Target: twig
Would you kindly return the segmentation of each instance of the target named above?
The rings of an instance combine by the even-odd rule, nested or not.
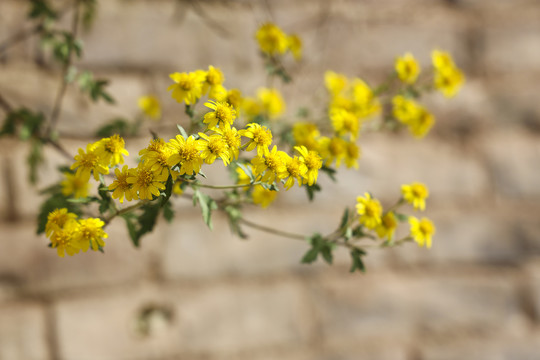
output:
[[[268,227],[258,224],[254,223],[243,218],[240,218],[239,221],[240,222],[249,227],[280,236],[298,240],[305,241],[309,237],[299,234],[291,233],[272,228]]]
[[[72,61],[73,49],[73,45],[69,46],[67,60],[63,67],[62,72],[61,84],[56,97],[53,109],[51,114],[50,121],[49,125],[45,133],[46,137],[50,137],[50,135],[55,128],[60,114],[63,100],[67,87],[68,83],[66,77],[68,71],[71,65]],[[73,17],[71,30],[73,41],[76,39],[80,15],[79,6],[81,0],[75,0]]]

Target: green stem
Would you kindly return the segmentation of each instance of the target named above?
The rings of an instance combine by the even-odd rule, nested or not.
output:
[[[260,184],[260,182],[256,182],[252,183],[246,184],[224,185],[209,185],[197,183],[193,183],[194,186],[199,187],[213,189],[233,189],[240,188],[249,187]]]
[[[150,201],[148,200],[142,200],[137,203],[128,207],[117,210],[111,215],[107,217],[106,217],[102,220],[107,224],[113,219],[116,217],[121,216],[125,214],[133,211],[141,207]]]
[[[291,233],[272,228],[268,227],[258,224],[254,223],[243,218],[240,218],[239,221],[240,222],[245,225],[252,228],[272,234],[297,240],[306,241],[307,237],[303,235],[299,234]]]

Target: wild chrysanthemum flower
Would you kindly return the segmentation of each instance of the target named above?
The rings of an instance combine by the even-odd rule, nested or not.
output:
[[[75,159],[75,163],[71,165],[70,170],[78,169],[77,170],[75,175],[86,181],[90,180],[89,179],[92,171],[95,181],[99,181],[99,174],[109,174],[109,168],[101,162],[104,162],[95,151],[96,146],[93,144],[88,144],[87,147],[86,152],[81,148],[79,148],[78,153],[74,158]]]
[[[325,84],[326,88],[333,98],[334,97],[342,93],[346,89],[348,82],[347,77],[344,75],[336,73],[332,71],[326,71],[324,76],[325,80]]]
[[[323,162],[322,159],[316,151],[310,150],[303,146],[295,146],[294,149],[298,151],[300,155],[299,159],[306,165],[307,171],[303,178],[304,178],[303,183],[312,186],[317,181],[318,175],[318,171],[322,166]]]
[[[426,246],[426,248],[431,248],[432,244],[432,235],[435,233],[436,229],[433,223],[428,219],[424,217],[420,220],[412,216],[409,217],[410,229],[410,234],[418,245],[420,247]]]
[[[287,37],[288,45],[289,50],[292,52],[294,58],[298,61],[301,59],[302,55],[302,42],[301,38],[297,35],[296,34],[292,34]]]
[[[426,185],[422,183],[416,182],[412,182],[414,183],[408,185],[406,184],[401,186],[401,190],[403,197],[408,203],[412,204],[415,210],[421,210],[421,211],[425,210],[425,200],[429,195],[429,191]]]
[[[344,161],[348,169],[352,167],[356,169],[358,169],[358,160],[360,156],[360,149],[358,145],[357,145],[353,142],[347,142],[346,145],[346,149]]]
[[[168,177],[168,173],[165,171],[158,173],[151,170],[151,168],[143,163],[139,163],[138,167],[133,172],[129,172],[127,179],[127,183],[132,185],[132,194],[134,198],[138,192],[138,196],[141,200],[145,199],[152,200],[154,196],[160,196],[160,191],[165,189],[165,183]]]
[[[227,103],[223,102],[216,102],[211,100],[207,102],[206,101],[205,106],[213,110],[213,111],[206,113],[204,116],[203,122],[208,125],[208,129],[215,129],[216,127],[231,126],[236,118],[236,111],[232,106]]]
[[[387,238],[388,240],[392,240],[396,229],[398,224],[397,220],[393,212],[388,212],[382,216],[381,222],[375,229],[377,235],[381,238]]]
[[[108,234],[102,229],[105,224],[101,219],[97,218],[89,218],[87,219],[82,219],[78,221],[78,228],[74,236],[75,239],[79,244],[80,249],[85,252],[91,247],[93,251],[97,251],[100,247],[104,247],[106,243],[102,240],[108,237]]]
[[[433,115],[424,108],[420,107],[417,112],[417,116],[408,123],[410,132],[414,135],[413,136],[419,139],[424,137],[428,133],[435,123],[435,119]]]
[[[62,228],[58,228],[52,234],[50,238],[51,244],[52,247],[57,249],[57,253],[59,257],[64,257],[66,253],[70,256],[72,256],[80,251],[80,244],[77,240],[76,237],[78,229],[78,224],[76,220],[69,220],[64,224]]]
[[[382,211],[382,207],[380,203],[377,199],[373,199],[369,193],[365,193],[363,198],[362,196],[357,197],[357,202],[356,206],[357,212],[360,215],[359,222],[365,226],[369,229],[375,229],[381,222]]]
[[[263,111],[262,105],[259,100],[254,98],[248,97],[242,99],[241,108],[241,109],[243,113],[248,119],[252,119],[261,114]]]
[[[277,191],[269,190],[260,185],[255,185],[252,194],[252,199],[254,203],[259,205],[263,208],[267,207],[276,199],[277,195]]]
[[[418,117],[418,114],[420,110],[420,106],[413,100],[406,98],[401,95],[395,95],[392,100],[392,108],[393,116],[399,121],[405,124],[408,124]]]
[[[236,128],[226,125],[222,128],[219,128],[214,130],[217,134],[221,135],[223,139],[227,145],[229,153],[230,160],[237,160],[239,155],[239,151],[241,144],[241,138]]]
[[[116,179],[109,185],[108,189],[113,191],[112,196],[113,199],[118,199],[123,204],[124,198],[128,201],[131,201],[134,197],[132,193],[132,185],[127,180],[129,176],[134,176],[132,169],[129,169],[127,165],[124,165],[121,171],[117,168],[114,169],[116,177]]]
[[[48,238],[53,232],[59,229],[63,228],[66,223],[70,221],[74,221],[77,217],[77,215],[73,213],[69,212],[67,208],[63,208],[59,209],[56,209],[49,213],[47,218],[47,222],[45,228],[45,233]]]
[[[318,129],[316,124],[307,122],[298,122],[293,125],[292,133],[296,146],[305,146],[309,150],[318,150],[318,144],[317,139],[320,135],[319,129]]]
[[[265,23],[258,29],[255,36],[259,44],[260,50],[264,53],[269,55],[284,54],[287,50],[289,45],[286,34],[282,31],[279,27],[272,23]]]
[[[284,153],[283,157],[285,164],[285,170],[283,174],[283,179],[286,179],[284,186],[287,190],[291,188],[294,184],[294,180],[296,180],[299,186],[302,184],[303,178],[307,172],[307,168],[305,164],[296,156],[292,157],[285,153]]]
[[[138,99],[138,105],[145,115],[154,120],[159,120],[161,117],[161,108],[159,100],[156,96],[149,95],[147,96],[143,96]]]
[[[442,51],[438,50],[433,50],[431,54],[433,66],[436,69],[450,68],[455,67],[455,65],[454,61],[449,53],[447,52]]]
[[[434,79],[435,87],[442,92],[445,97],[450,98],[455,96],[459,91],[464,82],[465,78],[462,72],[458,68],[452,67],[447,67],[445,68],[437,69],[434,75]]]
[[[222,87],[223,81],[224,83],[225,78],[221,70],[210,65],[208,70],[206,73],[205,81],[203,85],[203,93],[207,93],[217,86]]]
[[[180,180],[176,180],[174,184],[172,190],[173,193],[177,195],[181,195],[185,192],[184,191],[181,186],[182,185],[182,181]]]
[[[340,136],[349,135],[351,140],[355,140],[357,138],[360,126],[360,122],[357,116],[353,113],[349,111],[342,109],[334,109],[330,111],[330,119],[335,132]]]
[[[68,172],[64,173],[65,179],[61,182],[62,194],[67,197],[67,196],[71,196],[75,198],[84,198],[88,196],[89,185],[88,180],[84,180],[84,179]]]
[[[260,125],[256,123],[247,124],[247,129],[243,129],[238,131],[239,135],[252,139],[247,143],[246,151],[251,151],[257,147],[257,153],[260,157],[268,153],[268,148],[272,142],[272,134],[270,130],[266,127]]]
[[[277,150],[277,146],[274,146],[270,152],[263,156],[258,155],[252,159],[253,170],[255,175],[263,175],[261,181],[271,184],[277,179],[281,179],[284,177],[286,169],[285,163],[283,157],[283,152]]]
[[[330,166],[335,160],[336,167],[339,167],[341,165],[341,161],[346,158],[347,154],[347,145],[346,141],[341,138],[337,137],[327,138],[329,137],[321,137],[319,140],[319,151],[322,158],[327,166]]]
[[[204,160],[201,155],[201,151],[204,146],[201,142],[201,140],[195,140],[194,137],[190,136],[185,140],[181,135],[177,135],[175,139],[170,139],[168,145],[172,150],[172,154],[167,161],[167,164],[171,167],[179,164],[180,169],[179,174],[181,175],[185,174],[190,175],[199,173]]]
[[[227,91],[227,95],[226,99],[227,103],[231,105],[234,109],[238,111],[242,103],[242,94],[240,90],[238,89],[231,89]]]
[[[124,148],[125,142],[123,138],[116,134],[108,138],[104,138],[97,142],[95,150],[96,154],[103,160],[102,164],[108,166],[106,165],[114,166],[119,164],[123,164],[124,160],[123,155],[129,156],[129,152]]]
[[[284,101],[279,91],[276,89],[260,88],[257,93],[257,95],[261,102],[263,111],[267,114],[270,119],[276,118],[282,114],[285,110],[286,106]]]
[[[211,135],[209,136],[199,131],[199,135],[203,141],[200,142],[201,146],[201,156],[207,164],[212,164],[217,158],[221,158],[226,167],[230,162],[230,153],[229,148],[223,137],[218,134]]]
[[[188,105],[194,104],[202,96],[203,90],[203,86],[206,76],[205,72],[198,72],[182,73],[176,72],[168,76],[176,83],[168,87],[168,91],[172,90],[171,96],[179,103],[184,102]]]
[[[420,67],[418,63],[414,57],[411,53],[407,53],[402,56],[397,58],[395,62],[395,69],[400,80],[408,84],[413,84],[416,80],[420,72]]]
[[[169,158],[173,153],[172,149],[170,148],[164,140],[160,138],[157,138],[152,140],[146,148],[141,150],[139,153],[142,162],[151,167],[152,171],[160,173],[165,169],[169,172],[169,166],[167,162]]]
[[[367,83],[359,79],[355,79],[353,83],[353,91],[354,107],[354,111],[358,117],[363,118],[370,116],[377,113],[381,110],[381,106],[379,101]]]

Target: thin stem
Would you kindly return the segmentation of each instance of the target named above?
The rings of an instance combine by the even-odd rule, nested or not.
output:
[[[254,223],[243,218],[240,218],[239,221],[240,222],[249,227],[263,231],[272,234],[297,240],[306,241],[307,238],[308,237],[300,234],[291,233],[272,228],[268,227],[258,224]]]
[[[59,118],[61,110],[63,100],[67,89],[68,82],[66,78],[67,73],[72,63],[73,45],[69,45],[67,60],[63,67],[62,72],[61,82],[55,101],[51,115],[50,120],[49,126],[45,133],[48,138],[50,135],[55,128]],[[81,0],[75,0],[73,17],[71,30],[73,41],[75,41],[77,34],[80,15],[79,6]]]
[[[260,182],[255,182],[253,183],[245,184],[225,185],[208,185],[196,183],[195,186],[198,187],[214,189],[233,189],[240,188],[249,187],[260,184]]]
[[[113,219],[116,217],[121,216],[125,214],[135,210],[139,208],[145,204],[149,202],[149,200],[142,200],[137,203],[128,207],[115,211],[113,214],[103,219],[106,224],[107,224]]]

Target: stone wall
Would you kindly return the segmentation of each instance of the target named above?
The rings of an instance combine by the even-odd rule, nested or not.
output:
[[[218,65],[225,73],[227,87],[238,87],[249,95],[265,80],[253,37],[257,25],[269,19],[305,38],[305,60],[294,66],[295,82],[283,88],[291,116],[297,106],[323,108],[322,71],[329,69],[377,82],[390,71],[395,56],[410,50],[428,68],[430,51],[437,47],[451,52],[468,77],[461,94],[450,101],[431,95],[426,102],[438,119],[431,135],[419,142],[408,135],[366,134],[359,139],[363,152],[359,171],[340,170],[337,185],[322,179],[325,192],[312,204],[300,192],[293,190],[266,210],[253,210],[249,218],[298,233],[331,230],[338,223],[343,207],[354,204],[356,196],[370,190],[387,204],[399,195],[400,184],[417,180],[427,184],[431,191],[427,214],[438,226],[431,251],[411,245],[395,249],[369,251],[367,274],[348,274],[348,253],[338,252],[335,266],[299,264],[307,244],[254,231],[246,242],[229,235],[226,219],[216,213],[214,233],[205,228],[199,213],[188,201],[175,202],[177,217],[172,225],[160,224],[138,249],[133,248],[120,221],[112,223],[105,256],[94,252],[60,260],[48,247],[46,238],[35,235],[35,218],[41,198],[36,190],[60,179],[54,167],[66,161],[50,148],[38,188],[27,185],[26,144],[6,138],[0,141],[0,359],[78,359],[311,360],[379,359],[416,360],[481,359],[537,359],[540,353],[540,15],[540,6],[536,0],[387,0],[307,0],[237,1],[101,0],[94,28],[83,34],[85,54],[77,66],[111,80],[110,90],[118,105],[91,104],[75,88],[68,91],[59,124],[62,142],[73,154],[90,140],[87,135],[114,116],[135,117],[137,97],[151,92],[159,94],[164,104],[163,133],[173,133],[175,123],[185,121],[182,108],[167,95],[168,73]],[[58,71],[34,38],[11,49],[0,61],[0,94],[15,105],[26,105],[49,114],[59,82]],[[26,1],[4,0],[0,1],[0,42],[25,25]],[[148,142],[146,137],[126,139],[128,148],[133,155]]]

